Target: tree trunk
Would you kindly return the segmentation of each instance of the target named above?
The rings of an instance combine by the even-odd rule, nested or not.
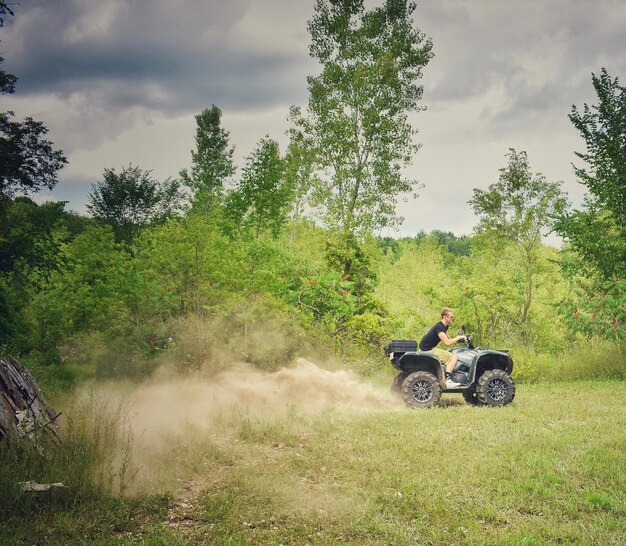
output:
[[[0,358],[0,441],[6,436],[16,435],[27,438],[36,444],[42,433],[56,442],[60,440],[57,419],[59,415],[48,404],[44,398],[38,384],[27,369],[15,359],[10,358]]]
[[[534,279],[532,259],[528,254],[526,267],[527,271],[527,277],[526,296],[521,320],[522,324],[526,324],[531,305],[532,305],[534,288]]]

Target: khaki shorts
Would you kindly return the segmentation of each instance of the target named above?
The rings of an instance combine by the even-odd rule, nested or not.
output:
[[[452,355],[449,351],[443,350],[436,347],[430,350],[430,352],[434,353],[439,359],[440,360],[442,364],[446,364],[450,359]]]

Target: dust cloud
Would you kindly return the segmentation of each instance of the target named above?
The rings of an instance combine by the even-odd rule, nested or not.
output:
[[[394,409],[399,406],[386,390],[368,384],[351,372],[326,370],[305,359],[298,359],[292,368],[283,368],[276,372],[265,372],[243,364],[211,378],[165,378],[157,376],[153,381],[142,384],[135,391],[130,393],[130,412],[131,426],[136,433],[141,433],[147,441],[169,432],[174,432],[185,426],[209,429],[235,415],[247,414],[256,416],[282,414],[291,408],[307,414],[329,409],[366,411]]]
[[[349,413],[397,410],[403,406],[391,396],[388,388],[373,385],[351,372],[327,370],[306,359],[297,359],[293,366],[273,372],[262,371],[245,364],[234,365],[230,370],[210,377],[172,375],[164,368],[150,380],[135,386],[118,383],[103,384],[99,386],[111,404],[119,404],[127,407],[127,425],[130,429],[133,459],[137,467],[133,485],[128,490],[153,491],[171,486],[175,471],[171,466],[180,466],[186,457],[190,465],[198,465],[200,461],[189,456],[204,439],[232,435],[241,419],[250,416],[257,420],[280,419],[288,414],[297,414],[303,419],[324,411]]]

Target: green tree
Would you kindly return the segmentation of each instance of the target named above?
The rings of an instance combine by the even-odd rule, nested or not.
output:
[[[270,230],[274,237],[278,234],[279,228],[286,223],[288,208],[291,204],[292,191],[285,181],[285,163],[281,158],[278,143],[267,136],[260,141],[255,149],[247,159],[238,187],[229,196],[229,210],[242,225],[251,227],[257,240],[263,230]]]
[[[582,209],[563,214],[557,225],[558,231],[570,245],[563,254],[564,271],[573,282],[573,295],[562,303],[565,320],[571,328],[588,336],[594,335],[621,343],[626,342],[626,215],[626,89],[603,68],[599,77],[592,73],[592,82],[598,98],[597,106],[584,104],[582,112],[574,105],[569,117],[586,142],[586,153],[576,152],[577,156],[586,163],[587,167],[574,167],[576,175],[589,191]],[[581,259],[572,259],[571,250]]]
[[[161,184],[150,177],[151,171],[145,171],[136,166],[128,165],[119,174],[113,169],[105,169],[102,181],[92,184],[92,191],[89,195],[86,209],[98,220],[113,227],[117,243],[123,241],[130,244],[142,228],[148,225],[159,223],[174,215],[181,209],[182,197],[178,182],[168,179]]]
[[[284,158],[285,164],[285,181],[292,194],[292,219],[296,221],[303,215],[307,200],[308,195],[312,186],[314,178],[314,154],[310,140],[306,138],[302,132],[292,127],[289,132],[290,134],[290,141]]]
[[[202,206],[201,203],[211,203],[222,194],[225,182],[234,175],[235,171],[233,160],[234,147],[229,146],[229,132],[221,127],[222,111],[215,104],[209,109],[205,109],[195,117],[197,125],[196,132],[196,150],[191,152],[192,156],[192,162],[191,173],[186,168],[180,171],[181,182],[191,189],[195,197],[195,206]]]
[[[1,70],[0,69],[0,94],[11,94],[15,92],[15,84],[18,78],[14,75]],[[0,64],[4,63],[4,58],[0,57]]]
[[[293,295],[295,307],[300,319],[307,328],[310,334],[316,337],[321,344],[333,343],[339,351],[345,343],[346,325],[355,314],[355,300],[351,292],[352,282],[333,271],[324,271],[314,277],[304,280],[298,291]]]
[[[532,175],[526,152],[511,149],[507,155],[509,161],[507,167],[501,168],[498,182],[490,185],[487,191],[475,188],[473,197],[469,202],[480,219],[476,229],[477,233],[487,233],[511,241],[516,245],[525,275],[523,303],[520,310],[519,321],[523,324],[527,322],[535,291],[535,275],[539,266],[538,251],[542,244],[542,237],[551,232],[557,216],[563,212],[567,205],[567,200],[560,188],[560,182],[549,182],[539,173]]]
[[[9,111],[0,114],[0,199],[10,198],[16,191],[25,193],[36,192],[44,188],[52,189],[57,183],[57,172],[68,162],[61,150],[54,151],[52,142],[42,137],[49,131],[43,124],[28,117],[23,122],[11,121],[14,113]]]
[[[130,314],[124,300],[126,291],[125,272],[130,268],[131,258],[121,245],[115,242],[113,232],[110,226],[91,225],[69,243],[64,245],[62,265],[39,296],[36,306],[40,321],[45,321],[49,330],[45,335],[59,342],[62,338],[70,336],[78,332],[101,331],[128,331]]]
[[[53,149],[53,143],[44,138],[48,130],[43,124],[28,117],[22,122],[12,121],[15,112],[9,111],[0,113],[0,200],[5,200],[13,196],[17,192],[27,193],[36,192],[44,188],[52,189],[57,184],[57,172],[68,162],[62,151]],[[0,69],[0,94],[14,94],[17,80],[16,76]],[[6,15],[13,16],[13,12],[3,1],[0,5],[0,27]],[[0,65],[5,61],[0,57]]]
[[[527,348],[535,347],[542,351],[562,348],[564,331],[554,320],[555,307],[563,297],[566,291],[556,262],[557,250],[542,244],[535,249],[533,279],[532,320],[521,323],[521,313],[527,301],[527,264],[520,257],[520,249],[516,242],[486,233],[472,237],[472,257],[462,257],[454,261],[453,272],[446,271],[463,290],[457,304],[457,312],[474,335],[475,342],[493,347],[521,346]]]
[[[371,298],[377,278],[376,272],[372,266],[370,253],[366,247],[367,241],[360,242],[355,235],[330,231],[327,236],[325,248],[325,260],[328,265],[341,276],[350,279],[352,283],[352,295],[358,299],[357,311],[371,310],[372,302]]]
[[[412,238],[400,240],[397,253],[389,254],[385,263],[381,264],[379,275],[380,281],[376,288],[376,295],[382,300],[392,316],[396,318],[402,326],[398,334],[407,339],[420,339],[434,321],[444,304],[455,308],[462,293],[460,280],[453,275],[451,270],[446,268],[447,254],[445,247],[437,243],[434,237],[430,236],[417,240]]]
[[[22,196],[12,200],[0,201],[1,216],[0,231],[0,344],[11,344],[22,350],[29,350],[33,347],[29,345],[33,338],[32,334],[36,327],[31,324],[27,318],[29,306],[33,295],[46,280],[62,263],[60,248],[62,239],[61,234],[63,221],[67,215],[63,209],[65,204],[51,202],[38,205],[27,197]]]
[[[585,103],[581,113],[575,105],[569,117],[584,139],[587,147],[586,153],[576,152],[577,156],[587,163],[588,167],[573,167],[581,183],[587,187],[589,194],[585,201],[583,210],[576,210],[563,216],[557,227],[559,232],[582,257],[587,265],[593,268],[592,273],[598,273],[603,279],[610,279],[616,275],[626,275],[626,87],[620,86],[617,78],[612,79],[603,67],[599,78],[592,74],[592,79],[599,103],[590,107]]]
[[[15,16],[13,11],[9,6],[9,5],[6,1],[2,0],[1,2],[0,0],[0,27],[4,26],[5,20],[7,16],[11,17]]]
[[[324,224],[354,234],[393,224],[397,219],[394,208],[398,194],[412,190],[412,183],[402,175],[402,168],[410,162],[418,147],[411,142],[414,131],[408,121],[407,113],[419,110],[418,103],[422,95],[422,87],[417,84],[423,68],[432,57],[432,44],[414,27],[411,16],[416,6],[405,0],[386,0],[382,6],[366,11],[363,0],[317,0],[314,15],[308,26],[311,37],[310,54],[323,65],[321,75],[308,77],[309,102],[306,115],[298,108],[291,108],[291,118],[313,145],[319,175],[312,197],[312,204],[319,207]]]
[[[236,291],[241,285],[241,249],[220,233],[213,218],[194,214],[172,220],[161,226],[144,231],[137,240],[134,260],[141,277],[150,280],[159,285],[176,299],[180,313],[194,312],[197,316],[202,316],[209,310],[214,311],[217,306],[224,302],[229,291]]]
[[[55,236],[55,231],[66,215],[63,202],[48,202],[39,206],[29,198],[21,196],[0,206],[3,210],[3,222],[0,226],[0,273],[10,273],[27,277],[32,271],[37,271],[45,276],[49,272],[57,267],[60,242]]]
[[[465,235],[459,237],[451,232],[446,232],[439,230],[433,230],[430,235],[436,239],[438,243],[447,247],[449,252],[453,255],[457,255],[469,256],[471,253],[471,238]],[[420,240],[428,236],[425,232],[422,231],[417,234],[416,239]]]

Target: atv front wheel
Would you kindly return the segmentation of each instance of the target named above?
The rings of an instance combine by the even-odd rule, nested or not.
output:
[[[477,399],[482,404],[490,406],[502,406],[510,404],[513,400],[515,396],[515,385],[511,377],[504,370],[487,370],[479,379],[477,383],[476,390]]]
[[[401,394],[404,401],[408,406],[415,408],[429,408],[437,404],[441,400],[442,392],[437,377],[429,372],[419,371],[406,376],[401,386]]]

